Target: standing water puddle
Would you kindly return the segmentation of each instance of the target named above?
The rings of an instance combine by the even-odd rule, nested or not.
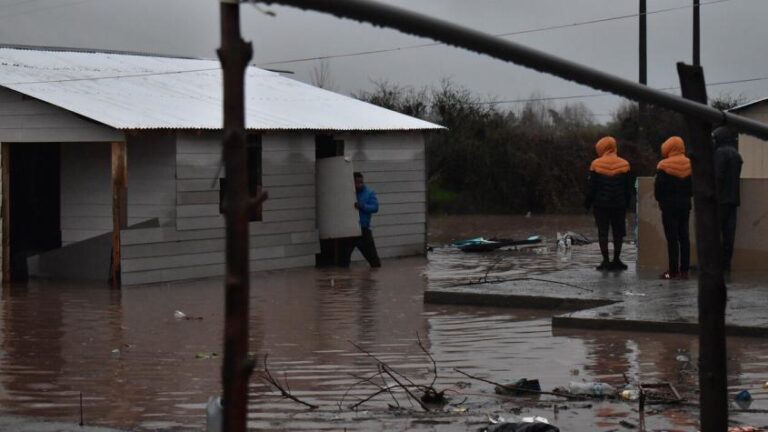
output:
[[[465,283],[481,277],[519,277],[543,274],[550,270],[594,265],[598,253],[592,245],[559,252],[550,244],[548,249],[473,255],[438,247],[425,258],[386,260],[382,269],[372,271],[359,264],[348,270],[305,269],[253,274],[249,348],[260,357],[256,370],[263,370],[265,353],[271,373],[289,386],[293,395],[320,408],[313,411],[286,399],[254,378],[250,387],[249,428],[261,430],[439,431],[472,431],[487,423],[488,415],[545,417],[565,431],[603,431],[624,429],[619,422],[638,424],[637,404],[618,402],[557,402],[549,396],[508,399],[494,395],[493,385],[463,377],[456,369],[491,381],[509,383],[521,378],[538,378],[544,391],[579,380],[598,380],[621,385],[625,376],[673,383],[691,402],[695,402],[697,340],[694,336],[601,331],[551,329],[551,311],[424,305],[422,299],[424,287]],[[137,430],[205,430],[205,401],[219,392],[223,323],[223,288],[220,280],[210,280],[109,290],[106,286],[39,281],[3,288],[0,309],[0,411],[5,415],[46,418],[76,424],[79,420],[79,397],[82,392],[85,424]],[[440,414],[424,415],[401,394],[394,398],[382,394],[352,411],[345,407],[373,394],[378,388],[360,382],[377,372],[374,356],[412,380],[427,384],[432,381],[431,365],[418,340],[438,364],[437,389],[447,389],[452,403]],[[745,388],[753,394],[752,410],[768,410],[768,391],[761,387],[768,379],[768,341],[757,338],[729,338],[728,380],[732,395]],[[649,430],[695,431],[698,412],[692,407],[663,408],[652,406],[645,422]],[[764,413],[732,413],[731,418],[761,427],[768,422]],[[675,360],[683,352],[693,353],[692,365]],[[183,311],[189,319],[175,319],[176,310]],[[634,248],[629,244],[626,255],[633,262]],[[397,404],[412,411],[391,409]]]

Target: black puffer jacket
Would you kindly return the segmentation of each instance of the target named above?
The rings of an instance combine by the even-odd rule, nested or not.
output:
[[[601,174],[591,171],[589,174],[587,195],[585,202],[585,206],[588,210],[590,207],[601,208],[629,208],[631,201],[633,187],[630,173],[626,173],[610,176]]]
[[[691,176],[681,178],[670,175],[663,171],[659,170],[656,175],[654,187],[654,191],[655,199],[657,200],[662,211],[669,210],[691,210],[692,185],[692,180]]]
[[[714,156],[715,170],[716,186],[718,201],[720,205],[740,206],[740,175],[743,162],[742,158],[736,148],[738,141],[738,133],[729,128],[725,127],[720,127],[713,132],[713,136],[715,148]]]

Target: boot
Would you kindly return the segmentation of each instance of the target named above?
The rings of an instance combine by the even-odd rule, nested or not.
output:
[[[600,249],[603,259],[602,263],[595,268],[600,271],[605,271],[610,269],[611,263],[609,259],[608,243],[608,239],[598,239]]]
[[[620,255],[623,243],[622,239],[614,239],[614,255],[613,260],[611,263],[611,269],[620,271],[627,270],[628,266],[620,260]]]

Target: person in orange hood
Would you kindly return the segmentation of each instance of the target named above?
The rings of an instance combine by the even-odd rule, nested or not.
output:
[[[613,137],[607,136],[600,139],[595,146],[598,158],[592,161],[590,168],[585,206],[588,210],[592,206],[598,232],[598,241],[603,260],[596,268],[600,270],[624,270],[628,268],[620,259],[623,239],[626,234],[625,213],[631,202],[632,186],[629,162],[617,156],[617,146],[616,141]],[[613,261],[609,260],[608,237],[609,227],[612,231],[614,244]]]
[[[662,213],[662,220],[667,244],[669,269],[661,275],[661,279],[688,279],[690,258],[689,219],[691,208],[692,184],[692,173],[690,160],[685,154],[685,146],[683,141],[680,137],[674,136],[666,140],[661,147],[662,160],[658,163],[654,186],[654,194]]]

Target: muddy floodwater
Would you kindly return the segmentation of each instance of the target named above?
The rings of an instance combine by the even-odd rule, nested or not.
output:
[[[489,415],[513,419],[535,415],[544,417],[565,431],[618,431],[639,423],[636,402],[573,402],[548,396],[508,398],[496,395],[492,384],[468,378],[456,370],[496,382],[510,383],[520,378],[538,378],[544,391],[573,382],[598,380],[619,386],[629,379],[671,382],[690,402],[697,403],[697,337],[688,335],[552,329],[549,317],[562,311],[531,310],[425,305],[421,297],[426,287],[466,283],[489,273],[496,275],[540,275],[552,270],[595,265],[599,259],[596,245],[573,247],[569,252],[558,251],[552,242],[557,231],[572,230],[594,238],[594,229],[588,216],[544,217],[436,217],[430,220],[430,244],[435,248],[424,257],[385,260],[381,269],[372,271],[360,263],[349,269],[306,269],[259,273],[252,276],[250,348],[259,359],[257,370],[264,371],[264,356],[268,354],[268,368],[297,398],[320,407],[314,411],[287,399],[255,378],[250,385],[249,427],[254,430],[413,431],[474,431],[488,423]],[[3,287],[0,305],[0,411],[1,415],[79,423],[81,393],[85,424],[140,431],[205,430],[205,402],[219,391],[223,325],[223,287],[217,279],[110,290],[107,286],[40,281]],[[747,388],[753,397],[748,413],[734,403],[732,420],[759,426],[768,425],[768,340],[760,338],[730,338],[728,342],[728,382],[731,395]],[[413,382],[429,384],[433,381],[432,362],[424,351],[428,351],[438,367],[434,388],[446,390],[451,403],[434,413],[426,413],[400,392],[376,396],[352,411],[348,407],[376,393],[382,385],[377,373],[375,357]],[[546,236],[545,246],[524,251],[468,254],[442,246],[454,239],[479,235],[518,238],[534,234]],[[697,431],[698,412],[694,406],[652,406],[645,417],[647,430]],[[635,247],[627,244],[626,262],[634,262]],[[187,319],[175,318],[175,311],[183,312]],[[692,362],[679,361],[688,352]]]

